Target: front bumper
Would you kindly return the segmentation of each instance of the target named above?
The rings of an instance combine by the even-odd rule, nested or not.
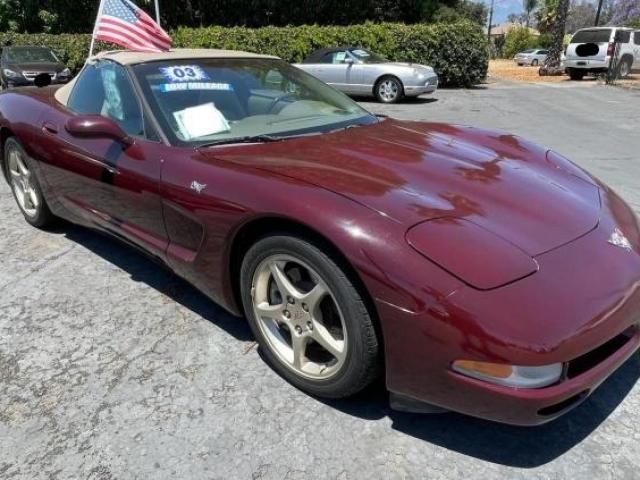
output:
[[[432,93],[436,91],[438,87],[438,76],[428,77],[424,82],[416,85],[404,85],[404,90],[405,96],[416,96],[424,94]]]
[[[23,77],[16,77],[14,78],[5,78],[4,83],[7,88],[21,87],[30,86],[34,86],[34,81]],[[58,78],[53,78],[50,85],[60,85],[68,83],[72,77],[62,77]]]
[[[519,65],[531,65],[533,61],[533,59],[531,58],[521,58],[515,57],[513,62]]]
[[[579,404],[636,351],[640,344],[640,238],[637,221],[626,205],[609,190],[603,193],[603,210],[599,226],[573,242],[535,257],[541,269],[535,274],[504,287],[489,291],[481,291],[465,286],[434,303],[426,304],[422,311],[410,311],[382,302],[377,303],[380,316],[384,318],[388,389],[400,395],[455,411],[491,420],[518,425],[537,425],[553,420]],[[519,389],[495,385],[458,374],[451,370],[451,365],[457,358],[520,365],[546,365],[563,361],[569,369],[584,358],[590,358],[591,363],[551,386],[537,389]],[[629,251],[610,245],[608,239],[616,225],[626,233],[635,249]],[[625,342],[617,342],[624,335]]]

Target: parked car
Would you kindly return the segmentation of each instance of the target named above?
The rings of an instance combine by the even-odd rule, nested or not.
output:
[[[105,232],[150,254],[235,315],[246,316],[266,360],[280,375],[305,392],[325,398],[346,397],[363,389],[384,372],[394,409],[427,410],[433,405],[502,422],[531,425],[547,422],[579,404],[639,348],[640,225],[632,210],[611,189],[557,153],[510,134],[457,125],[393,120],[373,115],[340,92],[275,57],[240,52],[180,49],[164,53],[106,52],[91,59],[71,84],[58,88],[9,90],[0,94],[0,135],[2,139],[2,169],[25,220],[41,228],[60,218]]]
[[[514,56],[514,62],[521,66],[525,65],[532,66],[536,66],[540,65],[544,63],[546,59],[548,54],[548,50],[544,49],[530,49],[519,53]]]
[[[391,62],[382,56],[359,47],[348,46],[335,48],[325,48],[317,50],[296,66],[343,92],[351,95],[374,96],[379,101],[385,103],[394,103],[405,97],[411,97],[435,92],[438,86],[438,77],[431,66],[409,63]]]
[[[71,77],[71,71],[56,55],[51,49],[45,47],[31,46],[7,46],[2,48],[2,53],[0,57],[0,83],[3,89],[21,86],[29,86],[34,84],[34,81],[37,76],[43,74],[49,75],[52,83],[57,84],[63,84],[68,82]]]
[[[615,52],[616,40],[618,43],[618,62],[617,67],[619,77],[623,78],[628,76],[635,69],[640,69],[640,31],[635,31],[629,28],[615,27],[584,28],[576,32],[566,50],[565,69],[572,80],[581,80],[585,75],[606,73],[609,69]]]

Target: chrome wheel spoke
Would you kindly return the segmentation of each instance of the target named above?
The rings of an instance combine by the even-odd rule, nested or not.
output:
[[[302,296],[300,300],[309,312],[313,312],[317,310],[321,302],[328,293],[327,289],[322,283],[318,283],[312,290]]]
[[[282,320],[282,305],[271,305],[267,302],[262,302],[256,306],[256,313],[261,317],[259,318],[274,320],[272,321],[278,322]]]
[[[20,172],[23,177],[29,177],[29,171],[20,155],[13,151],[13,155],[15,155],[15,158],[16,164]]]
[[[281,266],[278,265],[279,262],[273,261],[269,263],[269,268],[280,293],[285,300],[288,295],[299,299],[303,294],[294,286],[286,275]]]
[[[302,370],[306,359],[305,357],[307,342],[308,344],[308,337],[304,335],[292,334],[292,347],[293,357],[292,362],[293,366],[297,369]]]
[[[345,351],[344,341],[335,339],[323,324],[315,320],[314,319],[313,324],[312,338],[339,361],[343,360]]]

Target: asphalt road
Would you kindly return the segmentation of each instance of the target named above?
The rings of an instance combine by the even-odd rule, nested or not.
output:
[[[350,401],[322,402],[299,392],[271,371],[259,356],[246,323],[227,314],[183,282],[125,246],[87,230],[66,224],[48,233],[28,227],[19,214],[6,184],[0,184],[0,479],[127,479],[132,478],[227,479],[496,478],[637,478],[640,467],[640,387],[635,385],[640,375],[640,355],[635,355],[584,404],[554,423],[531,429],[504,426],[455,414],[423,416],[390,412],[383,392],[375,389]],[[367,108],[405,119],[448,121],[512,131],[557,149],[610,184],[640,213],[640,93],[585,83],[559,87],[500,83],[473,90],[441,90],[434,96],[388,107],[366,103]]]

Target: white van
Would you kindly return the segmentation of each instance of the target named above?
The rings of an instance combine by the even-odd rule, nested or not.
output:
[[[619,61],[617,66],[619,77],[623,78],[629,75],[633,69],[640,69],[640,31],[635,31],[631,28],[615,27],[593,27],[580,30],[576,32],[566,50],[564,64],[566,72],[572,80],[580,80],[587,74],[607,73],[614,53],[616,35],[618,35]]]

